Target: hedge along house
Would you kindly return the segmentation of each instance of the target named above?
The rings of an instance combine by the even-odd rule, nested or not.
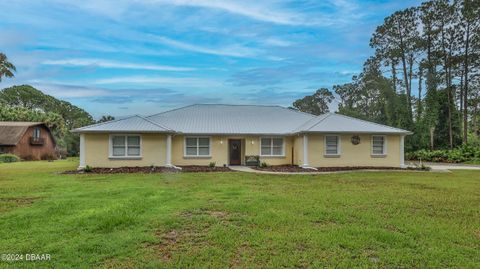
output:
[[[291,164],[305,167],[380,166],[399,167],[404,165],[404,136],[412,133],[408,131],[332,113],[317,116],[278,106],[230,105],[206,105],[189,106],[145,117],[136,115],[126,118],[79,128],[72,131],[80,134],[80,169],[87,165],[97,167],[206,165],[214,162],[217,166],[254,164],[260,162],[265,162],[270,165],[286,165]]]

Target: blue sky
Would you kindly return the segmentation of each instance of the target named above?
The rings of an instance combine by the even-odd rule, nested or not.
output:
[[[263,1],[165,0],[108,1],[98,0],[64,1],[20,0],[12,1],[0,0],[2,15],[0,22],[0,48],[17,67],[16,78],[4,79],[0,84],[0,88],[23,84],[29,84],[51,95],[71,102],[85,109],[96,117],[106,114],[121,116],[133,114],[150,114],[194,103],[273,104],[288,106],[296,99],[312,93],[316,89],[350,81],[351,76],[361,71],[363,61],[373,53],[367,44],[376,26],[382,23],[384,17],[399,9],[417,5],[421,1],[405,0],[377,1],[343,0]]]

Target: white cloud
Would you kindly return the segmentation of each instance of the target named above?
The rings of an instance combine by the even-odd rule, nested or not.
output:
[[[168,46],[173,47],[184,50],[202,53],[206,54],[210,54],[223,56],[242,57],[250,57],[254,56],[258,54],[258,50],[251,48],[238,45],[229,46],[217,48],[209,48],[179,41],[168,38],[167,37],[151,35],[151,38],[158,42]]]
[[[285,40],[271,37],[263,39],[263,42],[268,45],[281,47],[285,47],[293,45],[293,42],[292,42]]]
[[[264,3],[264,1],[249,2],[245,3],[244,1],[226,1],[204,0],[152,0],[154,2],[179,6],[186,6],[206,8],[216,9],[228,12],[234,14],[236,14],[251,18],[255,20],[287,25],[307,25],[311,24],[299,14],[277,9],[272,6],[263,5],[259,5],[259,3]]]
[[[170,66],[160,65],[144,64],[128,63],[112,61],[100,59],[77,59],[49,60],[45,61],[41,64],[48,65],[75,66],[96,66],[106,68],[131,69],[149,70],[162,71],[192,71],[196,68]]]
[[[189,77],[170,77],[148,76],[123,76],[119,77],[114,77],[96,80],[92,83],[97,84],[140,84],[144,85],[146,84],[165,85],[177,85],[193,87],[217,87],[222,85],[222,82],[210,79],[203,78]]]

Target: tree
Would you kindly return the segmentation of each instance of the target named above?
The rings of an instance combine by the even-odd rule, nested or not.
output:
[[[110,115],[104,115],[96,122],[99,123],[106,122],[110,121],[115,120],[115,117],[114,117]]]
[[[84,110],[65,101],[59,100],[38,90],[31,86],[27,85],[22,85],[20,86],[14,86],[0,90],[0,101],[4,106],[8,106],[14,108],[25,109],[25,111],[32,111],[39,113],[47,114],[52,113],[59,116],[63,121],[64,129],[70,130],[94,123],[92,116]],[[77,155],[79,148],[79,135],[69,132],[62,132],[60,136],[56,137],[57,141],[62,141],[69,155]],[[14,120],[21,120],[21,115],[19,115],[18,119],[11,119]],[[42,121],[46,120],[42,118]]]
[[[16,67],[10,62],[5,54],[0,52],[0,82],[2,81],[2,77],[14,77],[13,71],[14,72],[16,72]]]
[[[300,111],[317,115],[323,114],[329,112],[329,108],[328,105],[334,100],[334,96],[329,90],[325,88],[321,88],[316,91],[313,95],[307,96],[301,99],[296,100],[293,104],[294,108]]]

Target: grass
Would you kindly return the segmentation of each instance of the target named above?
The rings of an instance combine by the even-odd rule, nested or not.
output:
[[[8,262],[0,260],[0,267],[129,268],[223,268],[227,267],[248,268],[321,268],[480,268],[480,171],[458,171],[451,173],[398,172],[358,172],[323,175],[270,175],[231,173],[76,175],[63,175],[56,172],[76,168],[77,160],[51,162],[25,162],[0,165],[0,253],[41,253],[51,254],[52,260],[35,262],[27,261]]]

